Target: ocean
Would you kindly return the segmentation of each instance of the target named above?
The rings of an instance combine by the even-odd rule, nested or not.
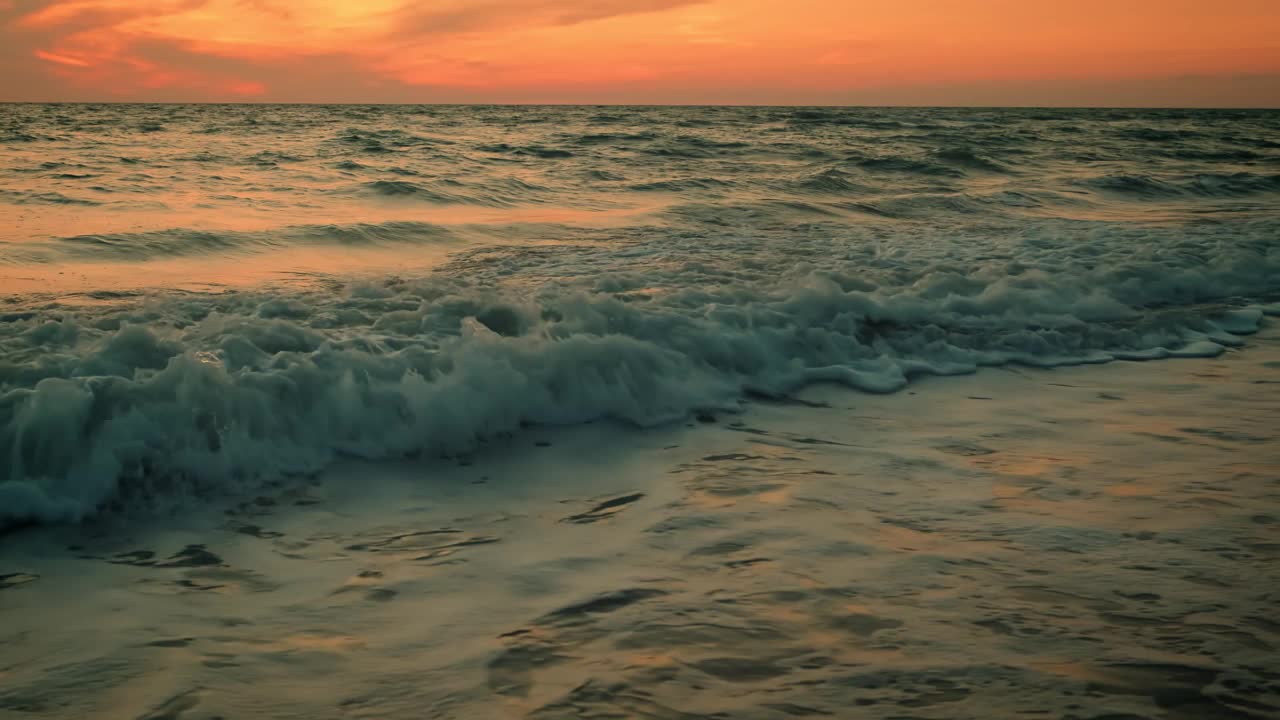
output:
[[[1276,342],[1266,327],[1280,311],[1280,111],[1012,109],[8,104],[0,107],[0,531],[1,709],[18,717],[644,717],[648,718],[1005,717],[1031,710],[1072,718],[1261,717],[1280,706],[1270,591],[1250,579],[1276,575]]]
[[[315,472],[338,457],[389,458],[474,452],[486,438],[532,424],[569,424],[607,417],[647,426],[734,406],[748,392],[781,397],[813,382],[836,382],[872,392],[900,391],[913,377],[972,373],[977,367],[1017,363],[1040,366],[1221,352],[1239,328],[1253,329],[1280,289],[1280,113],[1264,112],[552,107],[9,105],[1,117],[4,296],[0,522],[80,520],[104,507],[243,488],[286,474]]]

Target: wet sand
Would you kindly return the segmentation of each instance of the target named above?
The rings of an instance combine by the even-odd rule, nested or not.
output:
[[[878,397],[818,386],[790,403],[754,402],[743,412],[643,432],[607,426],[531,430],[466,458],[393,464],[353,463],[209,510],[201,503],[148,523],[105,520],[80,528],[35,528],[0,538],[0,717],[197,719],[228,718],[999,718],[1032,717],[1110,720],[1277,717],[1280,702],[1280,333],[1270,330],[1220,358],[1042,370],[1014,368],[919,382],[906,392]]]

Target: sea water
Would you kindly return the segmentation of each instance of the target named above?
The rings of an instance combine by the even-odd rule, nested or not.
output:
[[[245,492],[282,478],[319,471],[342,457],[385,460],[482,452],[486,442],[528,427],[609,419],[641,427],[737,408],[746,396],[784,397],[812,383],[831,382],[874,393],[895,393],[920,376],[968,374],[983,366],[1042,366],[1217,355],[1280,308],[1280,113],[1263,111],[174,105],[3,105],[0,116],[0,527],[160,508]]]

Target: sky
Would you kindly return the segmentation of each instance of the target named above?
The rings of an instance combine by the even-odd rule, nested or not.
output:
[[[1280,0],[0,0],[0,101],[724,104],[1153,106],[1280,107]]]

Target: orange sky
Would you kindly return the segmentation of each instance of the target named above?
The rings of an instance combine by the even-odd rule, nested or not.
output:
[[[1280,106],[1280,0],[400,0],[0,0],[0,100],[284,101],[289,102],[434,102],[1129,105],[1217,105]]]

